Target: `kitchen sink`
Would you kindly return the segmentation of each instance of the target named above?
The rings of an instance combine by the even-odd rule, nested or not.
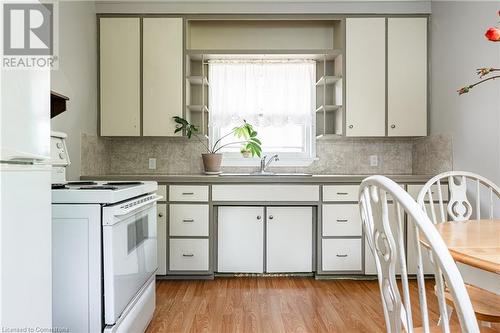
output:
[[[312,176],[312,174],[306,173],[277,173],[269,172],[261,173],[258,172],[254,173],[223,173],[219,175],[223,177],[226,176],[241,177],[239,176],[250,177],[257,177],[262,176],[267,177],[267,176],[288,177],[307,177]]]

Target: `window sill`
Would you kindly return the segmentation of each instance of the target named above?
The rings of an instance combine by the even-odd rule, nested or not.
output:
[[[256,167],[260,166],[260,158],[248,158],[238,157],[240,158],[232,157],[228,157],[224,156],[222,160],[222,167],[239,167],[237,166],[246,167]],[[316,158],[279,158],[281,160],[272,162],[271,167],[306,167],[311,165],[314,161],[318,160],[317,156]]]

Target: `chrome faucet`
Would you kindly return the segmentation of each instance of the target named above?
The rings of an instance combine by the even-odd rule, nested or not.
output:
[[[260,171],[257,173],[263,174],[267,174],[266,168],[274,161],[279,161],[279,158],[277,154],[276,154],[267,159],[267,155],[266,155],[261,158],[260,165]]]

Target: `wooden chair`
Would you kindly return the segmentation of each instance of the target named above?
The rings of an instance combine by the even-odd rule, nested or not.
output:
[[[495,205],[500,205],[500,188],[491,181],[481,176],[469,172],[457,171],[450,171],[438,175],[429,180],[420,191],[417,200],[418,205],[422,208],[434,224],[438,224],[448,221],[465,221],[473,218],[479,220],[483,216],[481,212],[486,212],[486,217],[493,220],[495,213]],[[467,284],[466,287],[472,303],[477,319],[483,322],[493,322],[500,323],[500,296],[486,290]],[[442,185],[447,182],[449,189],[449,199],[447,203],[443,200]],[[450,306],[448,315],[451,315],[453,300],[448,290],[445,290],[445,297],[448,304]],[[435,204],[430,205],[431,202]]]
[[[388,332],[436,332],[441,331],[446,333],[457,329],[463,332],[480,332],[471,302],[459,271],[446,246],[439,234],[427,216],[412,198],[397,184],[384,176],[372,176],[363,181],[360,188],[360,210],[364,231],[370,248],[374,255],[386,324]],[[405,247],[398,244],[404,244],[404,212],[409,216],[417,235],[422,235],[430,247],[433,258],[436,280],[445,280],[453,299],[461,327],[450,327],[449,321],[442,321],[440,326],[430,324],[428,313],[423,274],[418,274],[419,303],[422,320],[422,327],[414,329],[406,262]],[[440,316],[447,317],[447,309],[443,291],[439,290],[437,294]],[[401,269],[401,293],[396,281],[396,266]],[[416,248],[420,257],[420,244],[417,236],[414,244],[407,244]],[[395,228],[391,229],[390,218],[396,218]],[[393,207],[395,212],[389,212],[389,206]],[[487,332],[491,329],[486,328],[483,332]],[[387,204],[392,201],[392,205]]]

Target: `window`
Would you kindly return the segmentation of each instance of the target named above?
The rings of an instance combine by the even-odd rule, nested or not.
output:
[[[315,62],[307,60],[216,60],[211,60],[209,66],[210,89],[209,91],[210,109],[209,115],[210,137],[212,143],[231,130],[234,126],[239,125],[245,120],[254,126],[263,144],[263,153],[268,154],[277,153],[280,157],[280,165],[302,165],[310,163],[314,157],[314,144],[312,126],[314,122],[315,88]],[[224,165],[251,165],[256,163],[255,159],[244,159],[239,152],[240,145],[234,145],[221,150],[225,153]],[[236,141],[234,137],[229,136],[221,140],[225,143]]]

